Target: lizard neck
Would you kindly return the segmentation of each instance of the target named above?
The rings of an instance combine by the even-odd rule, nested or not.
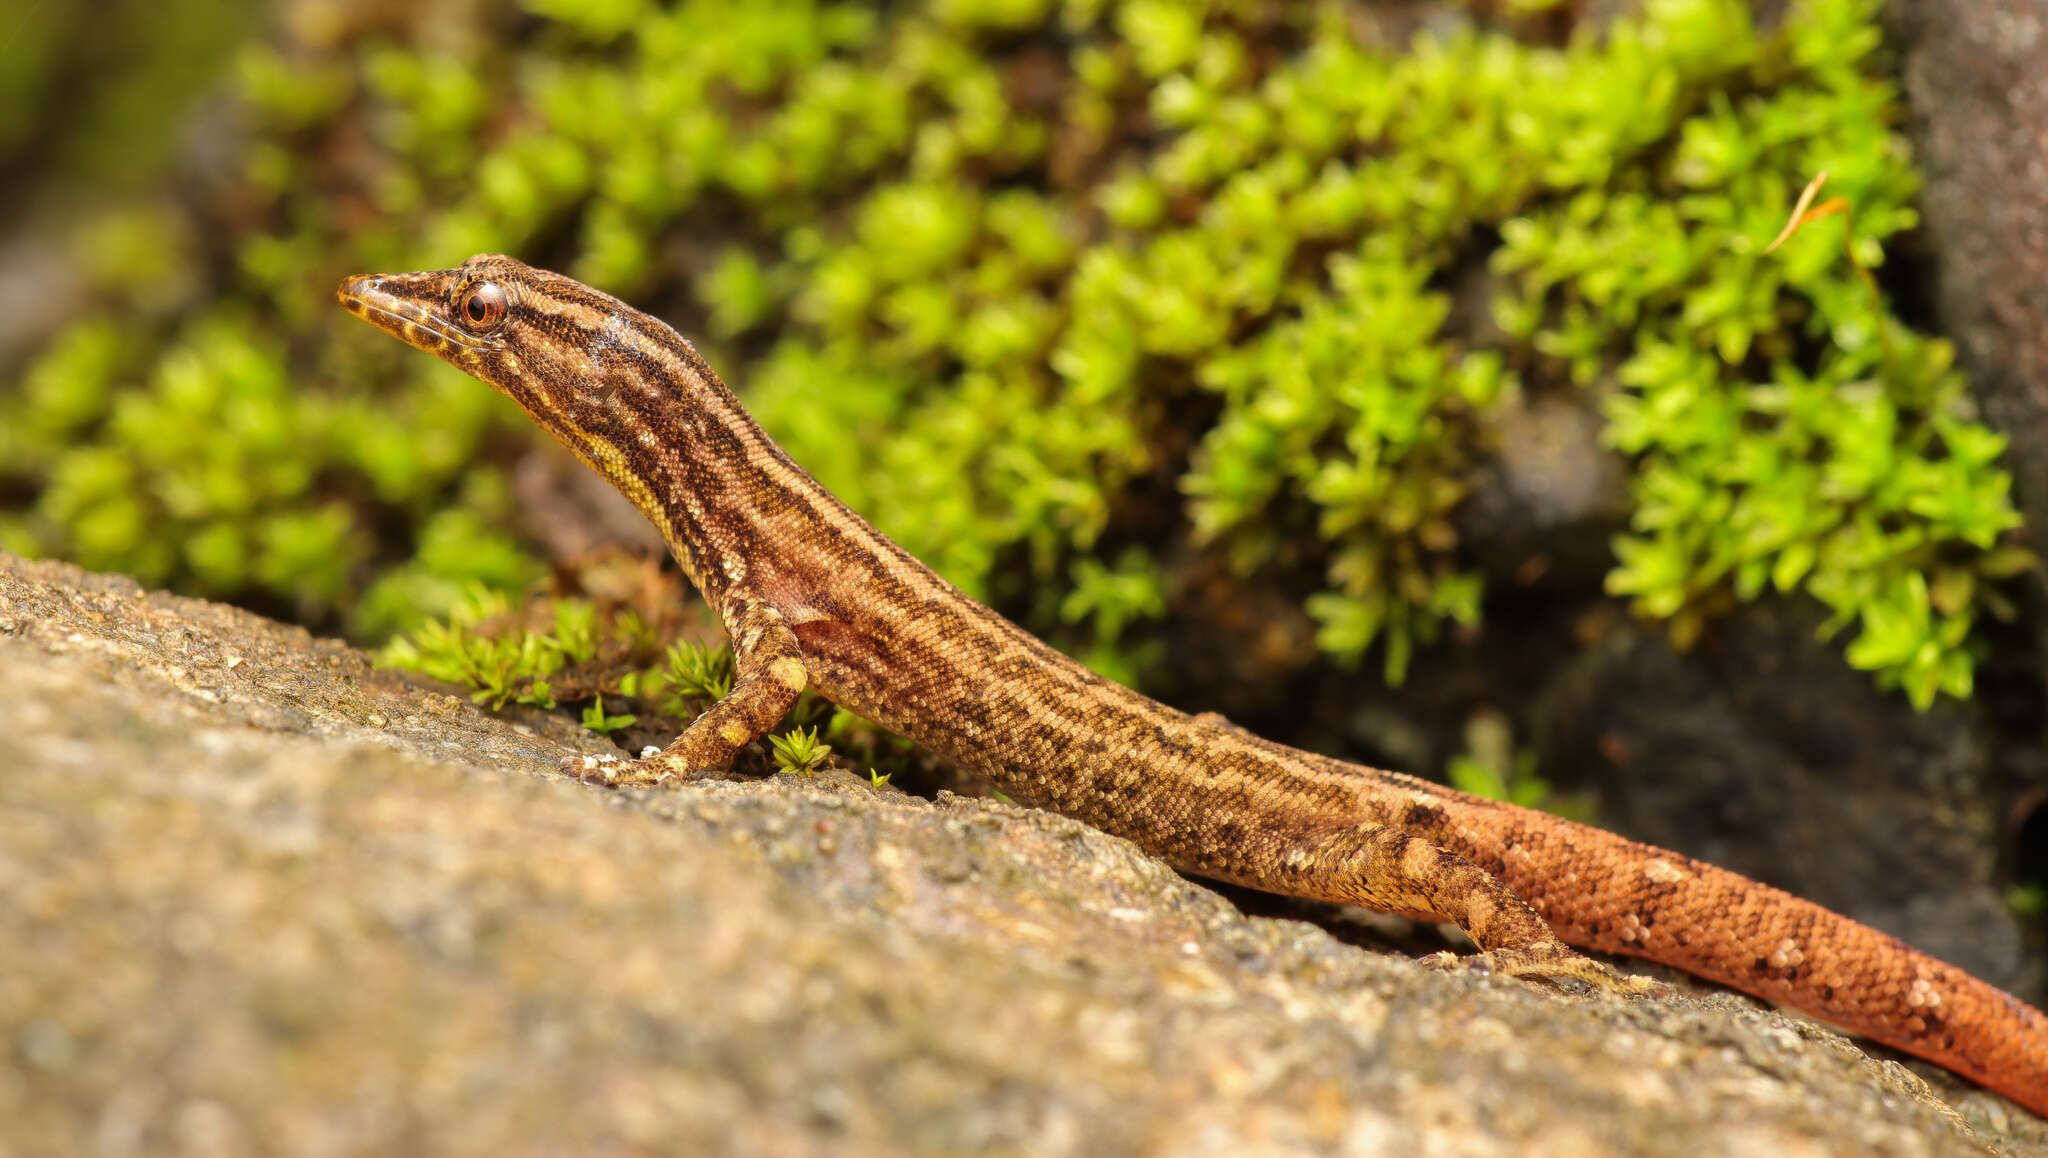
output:
[[[615,484],[659,530],[689,578],[717,609],[735,589],[759,590],[765,571],[782,573],[785,588],[793,568],[824,573],[833,560],[815,557],[825,529],[861,522],[773,442],[687,341],[662,325],[655,342],[592,352],[586,367],[609,395],[599,413],[579,412],[563,439],[585,461]]]

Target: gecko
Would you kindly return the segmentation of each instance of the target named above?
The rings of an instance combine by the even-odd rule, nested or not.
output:
[[[662,784],[729,767],[737,752],[772,730],[806,689],[987,776],[1002,793],[1124,837],[1183,872],[1268,892],[1361,906],[1459,927],[1478,945],[1471,965],[1534,983],[1643,995],[1661,987],[1587,958],[1570,946],[1648,959],[1806,1013],[1934,1062],[2048,1117],[2048,1016],[1995,986],[1818,904],[1687,856],[1519,806],[1271,742],[1210,715],[1188,715],[1096,674],[956,588],[839,501],[770,439],[688,341],[668,325],[590,286],[503,255],[479,254],[453,269],[348,277],[336,292],[347,311],[493,386],[626,496],[653,523],[728,635],[736,661],[733,686],[665,749],[638,759],[568,757],[566,772],[612,786]]]

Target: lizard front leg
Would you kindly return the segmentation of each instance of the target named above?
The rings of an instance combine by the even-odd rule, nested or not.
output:
[[[668,779],[727,769],[738,752],[773,728],[787,713],[808,683],[808,672],[797,637],[774,607],[739,595],[727,595],[719,611],[733,649],[735,677],[732,689],[688,726],[680,736],[660,753],[631,762],[610,756],[566,758],[562,770],[583,779],[615,786],[656,784]]]
[[[1484,868],[1425,839],[1382,824],[1366,823],[1307,839],[1280,854],[1277,866],[1288,891],[1456,924],[1484,950],[1475,960],[1440,954],[1428,962],[1437,967],[1467,964],[1526,980],[1558,984],[1574,982],[1605,991],[1632,994],[1658,993],[1660,987],[1650,979],[1623,975],[1572,950],[1556,937],[1547,922],[1507,885]]]

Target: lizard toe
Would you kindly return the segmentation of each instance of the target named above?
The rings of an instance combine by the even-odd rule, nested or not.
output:
[[[1495,949],[1463,956],[1444,951],[1421,959],[1425,966],[1446,971],[1459,969],[1498,974],[1531,983],[1542,983],[1567,992],[1602,992],[1631,997],[1669,997],[1670,988],[1651,978],[1621,973],[1611,967],[1574,952],[1560,944]]]
[[[611,754],[566,757],[561,761],[560,772],[584,782],[613,788],[655,786],[686,775],[659,754],[636,760],[627,760]]]

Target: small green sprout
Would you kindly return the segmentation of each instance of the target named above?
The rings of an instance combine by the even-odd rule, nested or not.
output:
[[[558,650],[565,665],[588,662],[596,656],[599,643],[598,611],[588,600],[570,600],[564,599],[555,604],[555,629],[553,647]]]
[[[513,702],[548,708],[555,707],[549,679],[564,667],[564,652],[555,638],[516,628],[499,632],[484,631],[480,625],[508,617],[511,603],[504,594],[479,587],[473,588],[447,621],[429,622],[413,633],[396,638],[378,654],[379,664],[416,671],[443,681],[471,686],[471,699],[496,711]]]
[[[663,710],[675,716],[692,717],[702,710],[701,704],[695,709],[683,701],[719,701],[731,692],[733,677],[732,653],[726,646],[709,647],[689,641],[680,641],[668,648],[661,671],[670,694],[663,701]]]
[[[802,776],[812,776],[822,766],[832,751],[831,746],[820,741],[816,728],[797,728],[770,737],[770,742],[777,765],[783,771]]]
[[[600,734],[609,734],[634,724],[638,720],[635,714],[607,715],[604,710],[602,695],[598,695],[582,712],[582,723],[585,728]]]

